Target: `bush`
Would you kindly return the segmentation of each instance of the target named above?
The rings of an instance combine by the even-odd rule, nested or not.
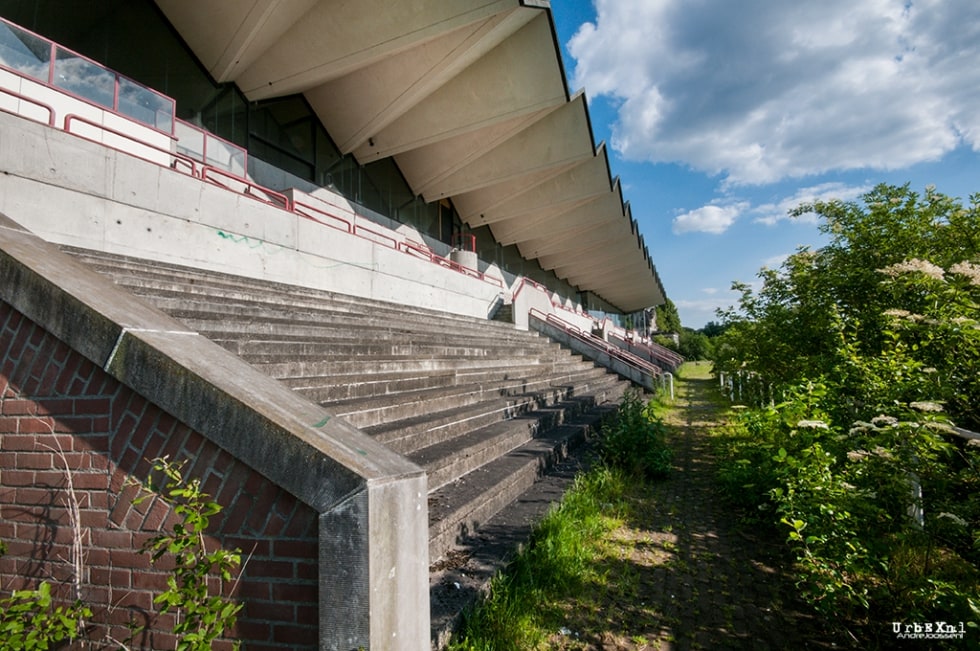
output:
[[[628,391],[625,395],[616,418],[613,422],[604,426],[598,444],[598,453],[602,462],[630,473],[649,479],[664,478],[670,473],[672,454],[666,442],[667,429],[663,422],[654,416],[652,405],[643,403],[636,391]]]

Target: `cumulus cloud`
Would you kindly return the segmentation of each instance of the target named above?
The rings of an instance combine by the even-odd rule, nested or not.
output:
[[[798,3],[767,0],[684,2],[680,0],[596,0],[597,22],[583,24],[567,45],[575,61],[574,82],[591,96],[608,96],[618,112],[611,143],[626,159],[683,163],[708,174],[723,176],[727,186],[767,183],[835,170],[869,168],[889,170],[936,159],[963,143],[980,152],[980,58],[980,4],[973,0],[830,0]]]
[[[797,189],[795,193],[778,201],[759,205],[753,208],[751,212],[758,215],[753,221],[769,225],[774,225],[780,221],[789,219],[789,212],[804,204],[811,204],[819,201],[828,202],[833,200],[850,201],[857,199],[871,190],[871,186],[853,186],[836,182],[830,182]],[[801,215],[798,219],[803,222],[816,223],[816,214]]]
[[[776,269],[780,268],[783,263],[789,258],[790,254],[779,254],[765,259],[763,262],[763,267],[770,269]]]
[[[678,234],[690,232],[701,232],[715,234],[724,233],[736,220],[746,207],[744,203],[727,205],[707,205],[677,216],[673,221],[673,233]]]
[[[685,326],[697,328],[702,327],[707,321],[718,320],[718,311],[725,311],[738,303],[738,295],[727,291],[708,298],[698,299],[677,299],[673,302],[682,316],[682,322]]]

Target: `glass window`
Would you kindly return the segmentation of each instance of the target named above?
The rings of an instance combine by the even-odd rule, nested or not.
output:
[[[113,101],[115,94],[115,84],[116,76],[108,70],[69,51],[58,48],[56,52],[53,84],[78,96],[108,108],[113,108]]]
[[[7,23],[0,23],[0,64],[42,81],[47,82],[49,76],[51,43],[32,34]]]
[[[118,111],[123,114],[168,133],[173,132],[174,103],[171,99],[124,78],[119,78],[119,88]]]

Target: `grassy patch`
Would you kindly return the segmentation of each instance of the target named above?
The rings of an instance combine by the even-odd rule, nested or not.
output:
[[[621,526],[628,506],[625,496],[631,481],[622,470],[601,466],[581,475],[558,507],[552,510],[539,525],[529,546],[510,565],[507,572],[494,578],[488,598],[465,615],[462,630],[448,648],[452,651],[482,651],[543,648],[549,636],[560,628],[566,616],[557,602],[564,596],[581,590],[587,585],[600,588],[607,580],[600,561],[604,557],[605,535]]]
[[[653,413],[652,404],[644,405],[636,394],[630,394],[624,401],[616,420],[604,428],[597,446],[600,461],[593,469],[579,476],[560,504],[549,513],[537,527],[527,548],[511,563],[506,572],[493,579],[487,599],[465,614],[462,629],[449,646],[450,651],[481,651],[549,648],[549,639],[563,630],[570,617],[568,596],[577,595],[574,615],[576,620],[600,629],[604,626],[605,596],[629,590],[631,578],[610,571],[610,558],[617,555],[616,532],[622,530],[648,480],[666,475],[670,467],[670,452],[665,443],[665,426]]]

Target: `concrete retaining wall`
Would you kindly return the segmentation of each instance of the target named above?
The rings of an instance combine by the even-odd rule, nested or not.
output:
[[[0,563],[0,585],[25,584],[49,576],[65,578],[65,546],[70,538],[64,504],[65,471],[56,450],[63,450],[83,502],[82,538],[90,543],[83,592],[114,632],[123,635],[122,623],[134,617],[150,627],[148,646],[169,647],[168,621],[153,619],[151,599],[165,580],[136,549],[174,515],[158,500],[134,508],[128,479],[146,482],[152,457],[189,458],[188,476],[198,478],[226,509],[210,533],[216,542],[252,553],[237,594],[246,604],[236,635],[249,641],[248,649],[427,648],[429,637],[426,480],[422,470],[155,309],[149,307],[6,218],[0,217],[0,501],[3,513],[0,535],[11,547]]]
[[[349,235],[249,197],[16,116],[0,112],[0,211],[48,241],[275,281],[484,318],[503,288],[353,235]]]

